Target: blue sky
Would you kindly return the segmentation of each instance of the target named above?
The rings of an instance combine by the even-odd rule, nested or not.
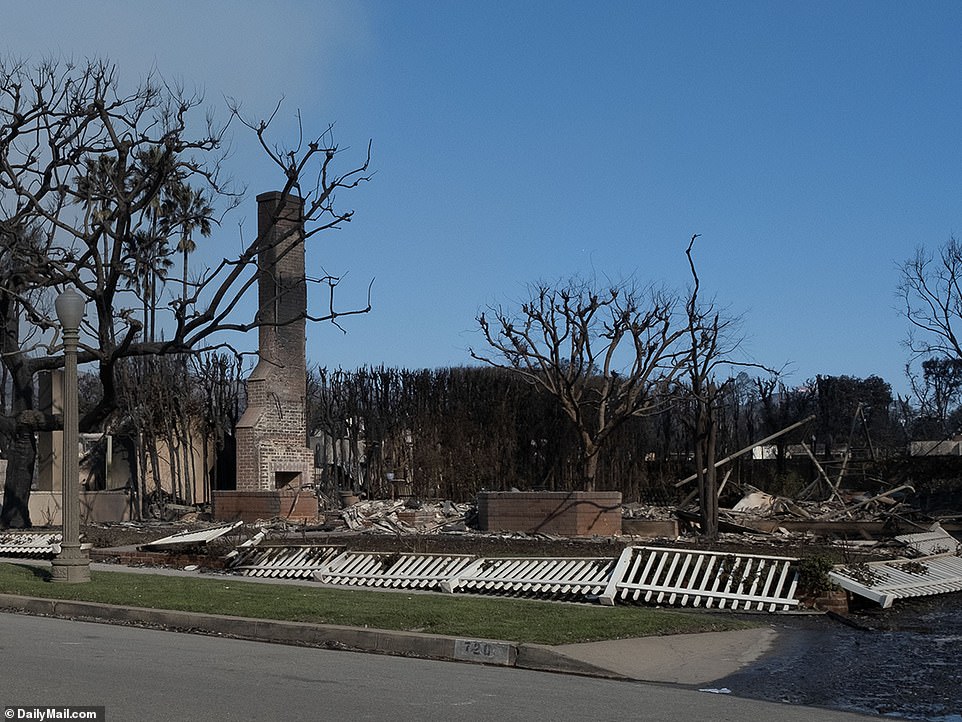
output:
[[[519,299],[529,282],[583,275],[636,278],[683,289],[689,279],[684,249],[692,233],[703,234],[696,249],[703,291],[743,318],[744,350],[754,361],[788,369],[787,383],[799,384],[816,374],[880,375],[903,392],[906,324],[897,309],[897,266],[921,243],[933,248],[961,231],[962,4],[945,2],[473,2],[88,2],[4,3],[3,52],[19,56],[106,56],[118,64],[122,79],[134,84],[152,68],[204,91],[209,105],[224,109],[224,95],[239,98],[250,116],[263,117],[284,97],[280,120],[291,133],[296,110],[315,133],[334,121],[338,144],[359,154],[373,140],[375,180],[342,200],[357,211],[354,223],[319,240],[308,262],[346,277],[340,288],[343,307],[363,302],[369,280],[375,278],[373,313],[346,321],[347,335],[325,325],[308,330],[310,361],[349,368],[372,363],[416,368],[469,364],[468,347],[481,344],[474,319],[482,306]],[[254,196],[282,182],[238,129],[229,170],[250,189],[246,206],[207,242],[211,257],[236,243],[238,221],[253,229]]]

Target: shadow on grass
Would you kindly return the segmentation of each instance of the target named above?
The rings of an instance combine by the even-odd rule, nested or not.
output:
[[[13,563],[11,566],[27,570],[37,579],[48,582],[51,581],[52,575],[51,571],[46,568],[28,564],[19,564]]]

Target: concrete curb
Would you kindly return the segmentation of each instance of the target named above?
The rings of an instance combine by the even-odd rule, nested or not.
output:
[[[613,672],[562,654],[545,645],[519,644],[495,640],[479,640],[409,632],[257,619],[171,610],[162,610],[78,601],[28,597],[0,593],[0,610],[101,623],[137,624],[176,631],[210,634],[255,641],[430,659],[516,667],[525,669],[619,679],[628,679]]]
[[[521,644],[517,647],[518,655],[514,666],[526,669],[605,678],[627,680],[631,678],[617,673],[565,655],[558,652],[548,645],[526,644]]]

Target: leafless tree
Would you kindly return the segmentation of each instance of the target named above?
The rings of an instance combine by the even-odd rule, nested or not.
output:
[[[919,413],[916,425],[927,430],[931,434],[936,434],[946,437],[958,431],[954,427],[958,422],[957,418],[950,420],[958,409],[962,398],[962,358],[931,357],[921,362],[921,375],[908,364],[906,370],[913,393],[918,401]]]
[[[694,408],[692,423],[695,465],[697,478],[701,528],[707,538],[716,538],[718,534],[718,484],[715,463],[717,457],[718,425],[715,406],[722,390],[716,376],[716,366],[724,359],[719,345],[725,324],[712,304],[702,307],[699,301],[700,282],[693,256],[693,249],[697,234],[692,236],[686,252],[693,280],[693,284],[686,306],[688,321],[687,328],[690,344],[687,368],[688,388]]]
[[[698,490],[701,531],[704,536],[717,539],[719,518],[719,496],[716,464],[719,439],[719,412],[729,387],[736,382],[730,371],[737,367],[761,369],[774,376],[776,372],[759,364],[740,360],[736,356],[742,340],[735,334],[738,320],[722,313],[712,301],[704,302],[699,298],[701,287],[693,253],[695,241],[700,236],[696,234],[691,237],[686,253],[692,278],[692,285],[686,303],[688,341],[686,373],[691,412],[689,423],[693,435],[694,457]]]
[[[632,417],[657,412],[667,401],[666,393],[672,380],[689,361],[682,344],[686,336],[685,320],[679,316],[676,297],[653,289],[641,290],[628,281],[597,288],[587,281],[575,279],[560,285],[543,283],[530,287],[528,298],[515,310],[497,307],[479,315],[478,323],[491,353],[471,350],[472,357],[489,365],[513,371],[552,394],[575,425],[581,445],[584,489],[594,491],[599,455],[614,431]]]
[[[919,428],[930,435],[952,433],[947,426],[949,407],[958,395],[959,366],[962,362],[962,260],[962,244],[954,237],[933,252],[919,246],[912,258],[901,264],[898,291],[904,314],[911,326],[904,342],[911,355],[906,367],[906,373],[921,409]],[[934,424],[940,428],[925,428]],[[921,372],[915,364],[920,362]]]
[[[304,237],[350,222],[353,212],[336,206],[335,196],[369,179],[370,146],[358,164],[340,173],[334,160],[340,155],[329,127],[314,139],[302,138],[292,149],[277,148],[269,138],[270,121],[244,121],[233,106],[224,125],[217,125],[202,100],[153,76],[126,93],[113,66],[101,60],[79,65],[49,61],[36,66],[0,61],[0,360],[11,386],[0,421],[0,445],[9,462],[0,527],[30,526],[27,501],[32,480],[34,432],[57,427],[60,421],[38,411],[33,386],[36,373],[62,366],[51,309],[53,296],[70,286],[88,301],[78,361],[96,365],[103,394],[81,419],[81,428],[92,428],[107,419],[117,406],[116,368],[120,359],[146,355],[194,353],[230,346],[230,332],[243,333],[256,327],[258,320],[239,317],[235,310],[254,285],[258,254],[265,250],[266,237],[243,238],[216,266],[197,270],[188,278],[188,255],[195,246],[194,231],[205,237],[242,198],[222,177],[226,132],[234,119],[253,132],[278,170],[280,191],[304,198]],[[330,321],[369,309],[338,310],[333,301],[338,278],[320,273],[327,297],[324,310],[307,318]],[[297,242],[293,235],[276,241],[278,257]],[[177,252],[181,254],[182,279],[172,276]]]
[[[962,275],[962,245],[956,238],[952,238],[934,253],[919,246],[913,258],[901,264],[898,294],[903,304],[903,312],[911,325],[906,344],[914,359],[937,358],[962,359]]]

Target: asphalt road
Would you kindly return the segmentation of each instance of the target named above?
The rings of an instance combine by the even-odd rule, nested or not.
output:
[[[682,720],[811,722],[877,719],[828,710],[783,705],[673,687],[552,674],[513,669],[304,648],[2,613],[0,617],[0,705],[60,706],[65,705],[105,705],[108,720],[138,721],[223,720],[455,720],[535,720],[642,719],[652,722]]]

